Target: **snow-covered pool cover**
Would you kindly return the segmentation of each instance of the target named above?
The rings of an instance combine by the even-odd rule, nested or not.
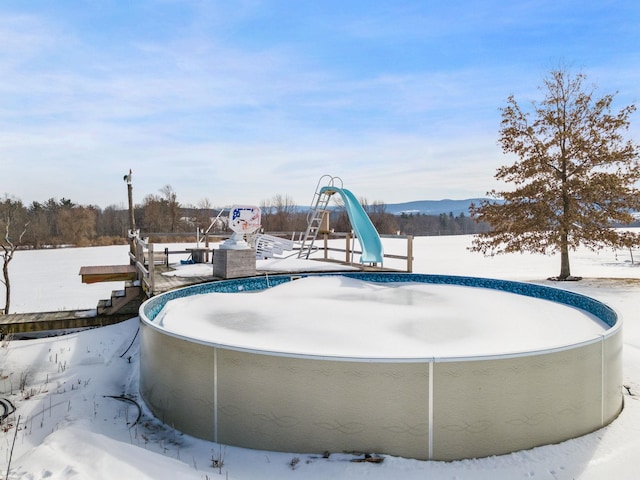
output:
[[[210,293],[175,299],[168,302],[155,318],[153,322],[167,331],[196,340],[235,347],[289,354],[376,358],[395,358],[481,356],[528,352],[565,346],[591,340],[603,334],[609,327],[596,317],[582,310],[547,300],[489,289],[461,286],[418,283],[374,283],[340,276],[330,277],[307,277],[256,292]]]

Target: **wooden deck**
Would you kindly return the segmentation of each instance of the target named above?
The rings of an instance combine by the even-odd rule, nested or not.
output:
[[[165,275],[176,270],[168,266],[164,265],[154,267],[154,295],[160,294],[175,289],[208,282],[224,280],[213,275],[213,267],[211,270],[211,275],[189,276],[183,277],[172,275]],[[266,271],[260,270],[256,270],[256,276],[296,273],[320,273],[339,272],[350,271],[337,267],[348,265],[344,262],[339,260],[328,260],[322,259],[321,262],[327,264],[325,269],[320,270],[314,269],[306,271],[302,270],[293,272],[288,270],[277,271],[273,270]],[[373,266],[361,265],[354,265],[354,270],[365,271],[392,272],[398,270]],[[336,265],[336,268],[331,266]]]
[[[20,313],[4,315],[0,315],[0,333],[3,335],[13,335],[24,336],[35,332],[69,330],[94,327],[99,327],[118,323],[133,317],[134,315],[129,314],[115,315],[97,315],[95,310],[75,310],[72,311],[38,312],[30,313]]]
[[[165,265],[157,265],[154,269],[154,295],[175,289],[197,284],[213,281],[222,279],[213,276],[213,268],[211,264],[211,275],[190,276],[184,277],[173,275],[167,275],[165,274],[176,270]]]
[[[5,315],[0,315],[0,334],[26,336],[35,332],[69,330],[102,326],[114,324],[135,317],[140,303],[146,298],[143,293],[142,298],[137,299],[129,307],[115,313],[104,313],[110,309],[99,306],[107,300],[96,299],[97,306],[96,310],[85,310],[21,313]],[[213,264],[208,264],[211,268],[210,275],[188,276],[180,276],[170,274],[176,270],[168,265],[155,265],[152,271],[154,288],[152,296],[172,290],[192,285],[223,280],[213,275]],[[89,266],[81,267],[80,272],[83,283],[90,283],[114,281],[134,282],[136,278],[136,267],[132,265],[108,265],[106,266]],[[337,268],[332,268],[330,264],[345,265],[343,261],[323,259],[318,259],[327,264],[326,272],[341,271]],[[263,271],[257,270],[256,275],[265,275],[291,273],[286,271]],[[369,271],[389,271],[389,269],[359,265],[359,269]],[[111,302],[120,297],[114,292]],[[313,269],[313,273],[319,273],[318,269]],[[306,273],[302,271],[295,273]]]

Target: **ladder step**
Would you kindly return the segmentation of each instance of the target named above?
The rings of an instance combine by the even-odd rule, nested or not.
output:
[[[299,252],[298,257],[300,258],[304,257],[308,258],[311,253],[318,250],[318,247],[313,246],[326,215],[326,208],[334,192],[321,192],[318,190],[314,196],[315,204],[311,206],[309,213],[307,215],[307,227]]]

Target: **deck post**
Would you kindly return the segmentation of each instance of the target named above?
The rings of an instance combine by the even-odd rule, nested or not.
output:
[[[345,248],[346,254],[346,258],[345,262],[350,265],[352,256],[351,251],[351,234],[347,232],[346,239],[346,250]]]
[[[155,287],[154,276],[154,263],[155,265],[153,243],[149,242],[148,245],[148,266],[147,266],[149,278],[150,292],[153,296]]]
[[[325,260],[328,259],[328,234],[326,233],[323,234],[324,252],[324,258]]]
[[[127,184],[128,198],[129,227],[129,239],[130,253],[135,254],[136,230],[133,199],[132,174],[132,170],[130,169],[128,175],[123,176]],[[132,264],[135,262],[131,261],[129,262]]]
[[[412,273],[413,267],[413,236],[408,234],[407,239],[407,272]]]

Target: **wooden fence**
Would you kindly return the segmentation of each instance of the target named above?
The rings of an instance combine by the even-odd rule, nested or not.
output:
[[[330,259],[329,252],[340,252],[344,253],[344,263],[353,265],[355,256],[362,253],[354,248],[354,242],[355,237],[350,233],[334,233],[328,234],[326,233],[322,235],[322,246],[317,246],[318,250],[323,252],[323,259]],[[400,240],[406,240],[406,255],[401,255],[384,253],[383,259],[388,258],[389,259],[402,260],[406,262],[406,268],[404,271],[411,273],[413,269],[413,236],[409,235],[380,235],[381,238],[395,239]],[[332,238],[339,238],[344,237],[345,243],[345,248],[329,247],[329,240]]]

